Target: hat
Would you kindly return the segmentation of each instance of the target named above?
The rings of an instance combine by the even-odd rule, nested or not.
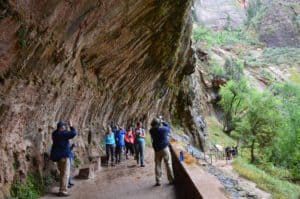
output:
[[[57,124],[57,129],[58,129],[66,125],[63,121],[59,121]]]
[[[161,124],[161,120],[160,119],[155,117],[155,119],[154,117],[151,123],[151,126],[154,127],[159,127]]]

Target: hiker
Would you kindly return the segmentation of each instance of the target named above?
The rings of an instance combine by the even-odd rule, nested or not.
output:
[[[231,147],[229,146],[228,145],[225,149],[226,160],[231,160]]]
[[[60,174],[60,187],[59,191],[58,196],[67,196],[69,195],[67,191],[68,189],[68,182],[70,174],[70,158],[71,154],[69,140],[70,139],[74,138],[76,135],[76,131],[74,127],[73,126],[71,121],[69,122],[70,130],[71,131],[67,131],[67,126],[64,122],[60,121],[57,125],[57,129],[52,133],[52,138],[53,144],[51,150],[50,159],[55,162],[57,162],[57,164]]]
[[[124,129],[122,127],[118,127],[120,128],[116,131],[115,137],[116,145],[116,163],[120,163],[122,159],[122,153],[125,146],[124,137],[125,133],[126,133]]]
[[[114,133],[111,128],[112,127],[108,127],[106,133],[104,137],[105,146],[107,159],[107,166],[109,162],[109,158],[111,161],[111,166],[114,166],[115,149],[115,137]]]
[[[151,123],[151,127],[150,132],[152,141],[152,145],[155,152],[155,168],[156,182],[156,186],[160,186],[161,184],[162,172],[161,165],[163,159],[164,161],[167,172],[167,176],[170,184],[174,183],[174,172],[173,174],[171,155],[169,147],[169,139],[170,127],[168,123],[163,121],[162,120],[158,118],[154,118]]]
[[[127,130],[126,134],[125,135],[125,142],[126,150],[125,155],[126,153],[126,159],[128,159],[128,153],[129,151],[132,156],[134,155],[134,132],[132,127],[129,127]]]
[[[114,134],[116,134],[116,133],[118,130],[118,125],[114,123],[116,122],[112,121],[110,125],[111,129]]]
[[[235,158],[238,156],[238,147],[236,146],[232,146],[231,151],[232,157]]]
[[[139,162],[141,167],[145,167],[144,160],[145,141],[145,131],[142,127],[142,123],[138,121],[137,126],[134,132],[135,139],[134,144],[135,142],[135,155],[137,163],[138,164],[139,164]]]
[[[75,146],[74,142],[70,147],[70,153],[71,151],[70,155],[70,159],[69,157],[70,163],[70,175],[68,183],[68,188],[72,188],[70,187],[74,186],[74,183],[72,183],[72,175],[71,177],[72,171],[72,167],[73,163],[72,165],[73,159],[73,150]]]

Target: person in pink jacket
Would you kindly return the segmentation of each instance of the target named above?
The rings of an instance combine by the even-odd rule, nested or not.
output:
[[[128,159],[128,153],[129,151],[131,155],[134,156],[134,132],[132,127],[129,127],[127,130],[127,131],[124,138],[125,139],[126,153],[126,159]]]

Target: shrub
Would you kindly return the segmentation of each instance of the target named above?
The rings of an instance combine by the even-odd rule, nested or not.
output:
[[[272,65],[279,65],[298,66],[300,65],[300,59],[299,55],[300,53],[300,49],[298,48],[292,48],[286,47],[284,48],[265,48],[263,52],[259,57],[255,58],[250,54],[245,57],[248,66],[249,65],[255,67],[265,66]]]
[[[246,24],[249,24],[250,22],[260,11],[262,4],[261,0],[250,0],[248,4],[246,12],[247,16],[247,20]]]
[[[199,26],[195,28],[194,27],[192,37],[194,41],[199,41],[206,42],[209,46],[226,44],[235,43],[241,42],[243,39],[243,35],[241,31],[240,30],[236,30],[230,31],[232,30],[214,31],[212,30],[203,26]]]
[[[78,158],[75,154],[73,157],[73,164],[75,168],[78,168],[81,163],[80,159],[78,159]]]
[[[26,178],[25,182],[17,181],[14,182],[11,187],[11,196],[15,198],[22,199],[33,199],[37,198],[43,194],[45,190],[45,183],[42,176],[38,173],[30,173]]]

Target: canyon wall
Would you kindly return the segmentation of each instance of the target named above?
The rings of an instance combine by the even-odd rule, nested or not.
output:
[[[113,120],[125,126],[137,120],[142,120],[147,128],[153,116],[161,114],[169,120],[175,115],[185,111],[184,116],[193,117],[181,101],[186,98],[183,85],[188,82],[187,76],[194,72],[193,55],[190,42],[191,24],[190,11],[192,0],[97,0],[50,0],[6,0],[0,2],[0,113],[0,194],[0,198],[9,193],[9,188],[14,179],[25,178],[28,173],[37,169],[41,172],[46,172],[55,165],[48,160],[48,155],[51,144],[51,133],[56,127],[56,121],[72,119],[79,133],[74,141],[76,145],[75,154],[84,162],[99,152],[101,140],[105,127]],[[194,137],[195,143],[202,147],[203,137],[197,127],[186,131]],[[181,125],[188,129],[193,125],[182,123]],[[180,122],[188,120],[181,117]]]

